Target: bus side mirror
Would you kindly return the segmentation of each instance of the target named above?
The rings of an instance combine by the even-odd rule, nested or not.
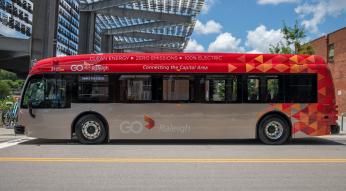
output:
[[[28,107],[29,113],[32,118],[33,118],[37,117],[33,114],[32,104],[32,100],[30,99],[28,103]]]

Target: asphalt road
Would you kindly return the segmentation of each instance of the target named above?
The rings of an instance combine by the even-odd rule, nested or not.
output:
[[[32,140],[12,146],[0,149],[0,191],[21,190],[108,190],[255,190],[339,190],[346,191],[346,136],[335,136],[330,138],[314,138],[294,140],[290,145],[276,146],[263,145],[253,140],[231,141],[227,140],[217,141],[115,141],[105,145],[81,145],[74,141]]]

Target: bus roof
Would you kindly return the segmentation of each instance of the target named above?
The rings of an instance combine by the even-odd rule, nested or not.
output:
[[[326,67],[325,63],[322,57],[314,55],[300,55],[278,54],[243,54],[221,53],[114,53],[112,54],[93,54],[72,56],[48,58],[37,62],[31,69],[30,74],[65,72],[90,73],[114,72],[133,73],[315,73],[317,68]]]

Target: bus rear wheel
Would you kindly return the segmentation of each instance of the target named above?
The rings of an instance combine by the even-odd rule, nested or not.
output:
[[[265,144],[276,145],[284,144],[285,143],[289,140],[290,136],[290,127],[287,121],[280,116],[276,115],[271,115],[264,117],[260,122],[258,128],[258,137],[261,142]]]
[[[106,129],[104,124],[97,116],[92,114],[87,114],[89,115],[82,116],[77,122],[75,126],[75,132],[78,139],[80,143],[85,144],[99,144],[104,143],[107,134]]]

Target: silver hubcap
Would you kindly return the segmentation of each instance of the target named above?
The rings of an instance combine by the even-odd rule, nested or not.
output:
[[[95,139],[98,137],[99,137],[101,130],[100,124],[95,121],[88,121],[84,123],[82,127],[82,133],[84,136],[86,138],[90,140]]]
[[[273,140],[275,140],[279,139],[282,135],[284,130],[283,126],[280,122],[276,121],[272,121],[268,123],[265,127],[265,133],[267,137]]]

